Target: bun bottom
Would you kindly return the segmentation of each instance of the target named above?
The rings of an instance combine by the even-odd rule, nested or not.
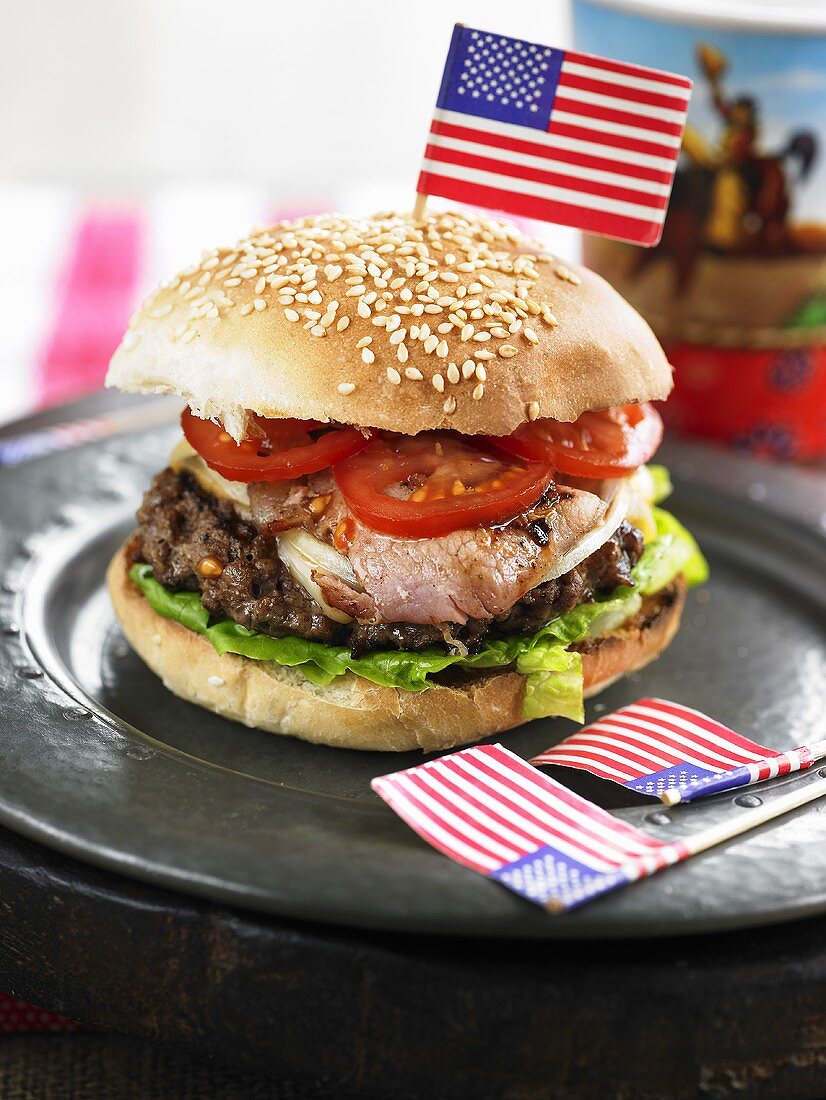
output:
[[[172,693],[243,725],[335,747],[379,751],[440,750],[467,744],[523,724],[524,678],[515,672],[484,672],[452,685],[437,685],[419,694],[380,686],[349,673],[326,686],[312,684],[299,670],[230,654],[219,655],[205,638],[156,613],[128,576],[129,563],[122,547],[111,561],[106,580],[117,617],[131,646]],[[640,611],[615,631],[577,646],[582,654],[586,698],[592,696],[625,675],[650,663],[666,648],[677,631],[685,599],[685,585],[681,576],[660,592],[644,598]]]

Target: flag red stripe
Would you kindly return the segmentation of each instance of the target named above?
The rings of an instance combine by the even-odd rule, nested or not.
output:
[[[413,789],[408,786],[399,786],[400,794],[415,806],[426,819],[438,825],[440,829],[466,846],[483,856],[500,864],[506,862],[501,854],[482,843],[469,837],[455,826],[440,815],[436,814],[423,800],[419,789],[420,781],[413,769],[406,777],[413,782]],[[436,841],[442,850],[447,850],[443,842]],[[496,841],[501,847],[514,847],[509,845],[504,845],[501,841]],[[459,817],[463,816],[460,812],[454,810],[454,816]],[[481,832],[476,822],[471,822],[476,830]],[[419,828],[418,823],[411,827]]]
[[[666,729],[691,739],[717,753],[738,753],[738,762],[755,762],[755,758],[780,755],[774,751],[768,750],[698,712],[676,705],[664,704],[658,701],[641,701],[623,709],[601,721],[613,721],[619,718],[629,721],[646,721],[650,723],[662,723]],[[685,729],[680,724],[680,720],[691,725],[692,729]],[[724,743],[718,747],[712,737],[718,738]],[[742,753],[748,753],[752,759],[747,756],[741,759]],[[653,712],[646,714],[644,708]]]
[[[584,76],[566,71],[563,65],[558,84],[559,88],[569,87],[635,102],[677,111],[685,111],[685,100],[677,98]]]
[[[662,228],[661,221],[652,221],[583,208],[572,203],[564,203],[520,194],[500,188],[454,180],[440,174],[421,171],[417,186],[418,193],[444,197],[468,204],[508,211],[508,213],[564,225],[572,224],[586,232],[595,233],[640,244],[655,245],[660,239]]]
[[[558,162],[615,173],[624,176],[669,185],[672,179],[672,173],[636,164],[612,159],[608,157],[549,147],[538,143],[445,122],[434,119],[431,126],[431,133],[515,152],[542,157],[553,162]]]
[[[683,125],[665,120],[634,114],[633,112],[614,109],[569,98],[557,93],[552,110],[566,112],[606,122],[635,127],[642,130],[671,135],[675,137],[681,137]],[[671,150],[673,156],[675,151]]]
[[[597,723],[584,729],[581,734],[576,734],[564,741],[558,748],[565,750],[588,748],[593,751],[605,754],[613,752],[627,760],[630,767],[640,766],[650,771],[650,754],[655,750],[638,748],[633,742],[619,739],[615,733],[603,732]],[[663,748],[655,753],[667,761],[666,767],[685,759],[684,750]],[[598,734],[618,740],[616,745],[608,745],[589,739],[588,734]],[[683,750],[683,755],[678,754]]]
[[[473,781],[504,806],[508,812],[522,816],[531,814],[516,799],[527,799],[543,813],[551,817],[553,824],[537,818],[541,838],[538,846],[549,843],[552,837],[563,840],[596,859],[611,863],[627,858],[628,851],[624,843],[627,839],[621,828],[616,828],[617,819],[610,817],[606,823],[612,831],[610,839],[589,825],[576,820],[562,808],[554,803],[558,793],[554,782],[532,769],[533,774],[528,776],[532,786],[530,791],[494,767],[482,756],[467,757],[467,763],[513,793],[511,797],[492,787],[488,787],[474,775]],[[596,819],[602,817],[602,812],[590,803],[572,802],[575,808]],[[507,759],[502,762],[508,772],[519,772],[513,761]],[[619,855],[609,855],[605,849],[606,844],[618,850]],[[537,778],[553,786],[552,790],[536,782]],[[632,835],[636,843],[635,852],[639,847],[639,836]]]
[[[684,760],[687,755],[695,757],[698,762],[705,763],[722,770],[727,770],[738,764],[750,762],[735,748],[717,748],[702,738],[662,719],[647,718],[646,721],[657,726],[655,731],[650,730],[636,724],[633,716],[629,716],[621,711],[604,720],[612,725],[617,725],[628,731],[626,736],[639,735],[655,739],[659,745],[663,745],[677,753],[681,753]],[[595,732],[603,731],[609,736],[616,736],[614,731],[606,729],[596,722],[593,727]],[[672,735],[676,733],[687,739],[687,744],[680,743]],[[646,751],[643,743],[642,752]]]
[[[595,834],[593,827],[571,817],[558,807],[551,808],[550,802],[555,801],[610,828],[617,842],[619,838],[633,841],[634,845],[644,844],[658,847],[661,842],[640,835],[639,831],[604,811],[522,762],[520,767],[508,757],[479,751],[470,758],[475,766],[538,806],[541,810],[559,815],[570,821],[574,829],[586,832],[597,841],[601,839],[599,832]],[[530,783],[533,790],[528,790],[501,774],[484,758],[489,755],[499,759],[506,768],[524,776]]]
[[[594,837],[578,823],[567,823],[567,818],[547,803],[546,798],[540,795],[535,799],[523,788],[509,780],[505,775],[493,769],[489,769],[483,759],[476,757],[468,761],[517,794],[538,802],[543,811],[560,820],[558,825],[534,819],[532,814],[513,799],[475,779],[477,785],[502,806],[501,818],[512,828],[520,828],[513,824],[512,814],[535,821],[536,843],[524,849],[523,856],[549,843],[554,839],[563,840],[573,847],[602,862],[618,864],[623,857],[607,854],[600,846],[608,843],[604,837]],[[480,802],[479,807],[486,813],[491,812]],[[449,756],[442,762],[452,766]],[[467,794],[461,791],[461,797],[468,798]],[[621,844],[615,843],[615,847],[622,849]],[[511,762],[507,760],[506,765],[510,768]]]
[[[692,87],[692,81],[687,77],[630,63],[626,63],[593,55],[572,51],[565,51],[565,60],[609,72],[613,72],[632,77],[637,77],[662,83],[690,91]]]
[[[668,202],[667,197],[654,195],[629,188],[584,179],[561,172],[548,171],[507,161],[446,148],[444,146],[427,144],[425,154],[426,158],[448,164],[454,164],[495,173],[502,176],[522,179],[564,188],[569,190],[618,200],[664,210]]]
[[[462,823],[470,825],[485,838],[487,843],[517,851],[518,855],[523,855],[535,848],[525,837],[521,843],[505,839],[498,830],[492,829],[458,806],[440,790],[438,784],[442,782],[441,768],[434,769],[424,768],[424,775],[429,774],[436,784],[432,785],[425,781],[423,774],[412,768],[406,776],[408,783],[413,784],[419,798],[426,796],[447,812],[461,819]],[[475,847],[500,860],[504,857],[492,849],[488,850],[480,840],[470,841]],[[444,819],[438,816],[432,808],[424,808],[426,812],[443,826],[455,831],[453,826],[447,826]],[[409,794],[411,789],[406,785],[404,791]],[[520,832],[514,825],[513,832]]]
[[[482,824],[479,818],[468,814],[466,810],[457,808],[455,801],[433,786],[424,786],[425,790],[441,804],[471,821],[475,827],[498,842],[511,848],[519,848],[521,856],[533,851],[544,843],[544,826],[524,815],[525,821],[517,821],[501,809],[494,809],[456,783],[454,775],[455,765],[451,765],[450,756],[438,761],[438,767],[424,768],[424,773],[458,799],[468,802],[480,813],[496,820],[497,830]],[[514,841],[499,829],[501,825],[520,838]],[[496,792],[485,791],[495,801],[501,806],[502,800]],[[409,778],[421,783],[421,775],[413,773]]]
[[[602,129],[582,126],[556,119],[552,116],[547,133],[581,140],[597,146],[620,148],[624,150],[652,155],[676,162],[679,153],[678,149],[642,139],[612,134]]]
[[[644,707],[669,715],[680,718],[733,743],[741,748],[755,753],[762,757],[773,757],[781,754],[773,750],[765,748],[696,710],[664,700],[656,699],[642,699],[624,710],[631,711]]]
[[[536,766],[543,765],[565,766],[584,770],[599,777],[615,782],[627,782],[614,774],[610,772],[597,762],[588,763],[558,759],[557,754],[550,750],[532,758],[531,762]],[[572,750],[578,755],[577,750]],[[617,770],[622,770],[619,766]]]
[[[413,803],[429,823],[432,819],[427,810],[422,809],[417,800],[408,796],[408,792],[401,790],[393,776],[383,777],[374,783],[374,789],[409,826],[435,848],[456,861],[486,875],[491,869],[488,863],[482,862],[460,851],[451,844],[447,844],[418,817],[413,820],[404,802]],[[471,842],[464,841],[466,847],[478,852],[478,847]],[[496,856],[488,856],[489,861],[498,861]]]

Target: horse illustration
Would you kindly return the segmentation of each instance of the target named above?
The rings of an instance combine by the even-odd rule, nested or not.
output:
[[[710,85],[714,105],[724,123],[723,134],[715,149],[693,128],[686,129],[682,150],[685,163],[677,171],[661,242],[656,248],[640,252],[634,269],[638,274],[657,256],[667,255],[674,261],[677,291],[685,290],[691,280],[701,251],[722,255],[788,255],[802,250],[790,220],[791,188],[807,178],[818,156],[818,142],[815,133],[805,129],[791,135],[783,149],[769,154],[759,151],[760,112],[757,102],[748,95],[726,100],[720,82],[726,67],[725,56],[713,46],[699,46],[698,59]]]

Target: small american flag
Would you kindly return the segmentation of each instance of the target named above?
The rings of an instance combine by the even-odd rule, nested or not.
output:
[[[502,36],[456,24],[453,33],[417,188],[420,194],[440,196],[650,246],[660,241],[687,112],[692,81],[682,76]]]
[[[683,842],[665,844],[632,827],[539,772],[500,744],[463,750],[415,767],[372,780],[373,789],[427,842],[453,860],[499,882],[524,897],[555,912],[569,909],[687,857],[691,853]]]
[[[639,792],[658,797],[665,791],[696,783],[743,765],[758,765],[756,778],[768,778],[777,773],[770,762],[782,755],[756,743],[692,708],[659,699],[642,699],[594,722],[532,759],[533,765],[556,764],[581,769]],[[793,769],[783,766],[781,774]]]

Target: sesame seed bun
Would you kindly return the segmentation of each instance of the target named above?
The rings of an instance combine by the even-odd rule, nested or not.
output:
[[[380,686],[349,673],[324,687],[305,680],[300,670],[229,654],[219,655],[207,640],[174,621],[158,616],[128,576],[128,560],[122,547],[111,561],[107,576],[108,591],[127,640],[146,663],[176,695],[244,725],[321,744],[360,750],[407,751],[419,748],[429,752],[467,744],[523,724],[524,677],[512,671],[479,673],[455,686],[438,685],[418,694]],[[586,697],[593,696],[623,676],[650,663],[668,646],[678,628],[685,598],[685,586],[681,577],[656,595],[645,597],[639,612],[616,630],[578,646],[582,654]]]
[[[130,391],[181,394],[197,414],[221,420],[236,439],[244,437],[248,410],[267,416],[335,421],[414,434],[424,429],[449,428],[465,433],[507,434],[530,418],[547,417],[570,422],[586,410],[666,397],[671,389],[671,371],[663,351],[647,324],[602,278],[583,268],[562,264],[509,224],[467,213],[439,213],[414,222],[410,216],[384,214],[359,221],[336,215],[308,218],[259,230],[233,247],[207,251],[200,262],[161,286],[139,309],[111,363],[106,384]]]

